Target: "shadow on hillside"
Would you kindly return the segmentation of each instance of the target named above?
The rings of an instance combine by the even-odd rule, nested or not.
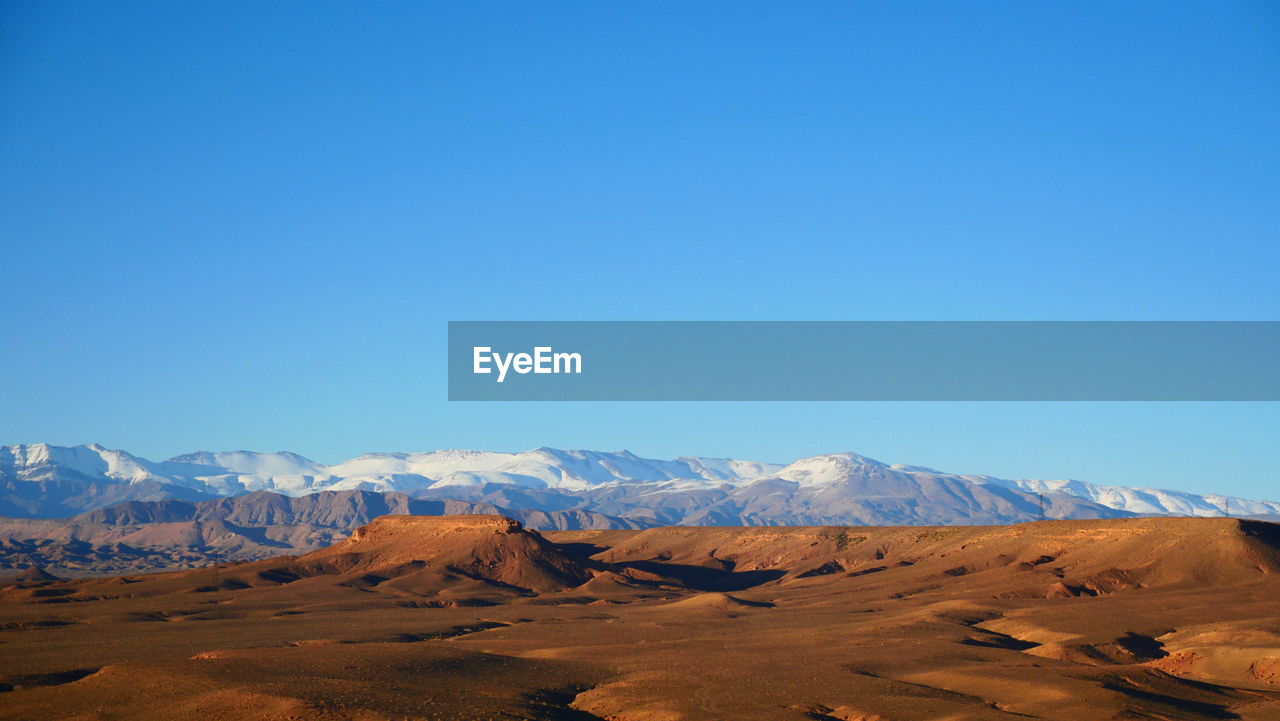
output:
[[[567,555],[583,561],[589,561],[597,563],[591,557],[606,550],[608,548],[585,542],[574,542],[572,543],[557,543],[556,546]]]
[[[615,564],[618,568],[628,568],[673,579],[692,590],[725,592],[740,591],[778,580],[785,575],[785,571],[779,570],[731,571],[700,566],[652,561],[632,561]]]
[[[646,560],[611,562],[602,561],[593,557],[609,549],[587,542],[556,544],[564,553],[593,568],[618,572],[630,569],[670,579],[692,590],[724,592],[740,591],[780,579],[786,571],[778,570],[732,571],[732,564],[726,563],[726,568],[715,568],[685,564],[671,563],[664,560]]]

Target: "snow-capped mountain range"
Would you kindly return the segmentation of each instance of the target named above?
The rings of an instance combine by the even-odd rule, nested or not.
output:
[[[1003,523],[1042,517],[1055,518],[1097,518],[1140,514],[1280,516],[1280,503],[1156,489],[1101,486],[1074,480],[1007,480],[984,476],[953,474],[916,466],[890,465],[852,453],[813,456],[786,465],[730,459],[687,457],[670,460],[645,459],[628,452],[571,451],[543,448],[515,453],[461,450],[368,454],[327,466],[293,453],[196,452],[157,462],[94,444],[69,447],[40,444],[0,446],[0,516],[64,516],[127,500],[202,499],[268,491],[296,497],[320,491],[400,492],[419,498],[453,499],[489,503],[505,508],[551,511],[577,509],[658,524],[725,525],[928,523]]]
[[[613,483],[682,481],[697,486],[739,483],[777,471],[782,465],[723,459],[687,457],[669,461],[640,458],[629,452],[569,451],[545,448],[516,453],[461,450],[442,450],[418,453],[372,453],[327,466],[290,452],[263,453],[243,451],[217,453],[200,451],[156,462],[93,444],[67,447],[44,444],[0,446],[0,477],[9,473],[21,480],[106,480],[131,484],[152,481],[225,497],[264,489],[294,496],[325,490],[415,491],[453,486],[475,486],[493,483],[541,489],[585,490]]]

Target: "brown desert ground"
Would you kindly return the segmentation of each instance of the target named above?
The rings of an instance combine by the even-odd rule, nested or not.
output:
[[[500,719],[656,721],[704,719],[887,721],[1034,719],[1280,719],[1280,526],[1255,520],[1171,518],[1041,522],[999,527],[670,527],[635,530],[534,532],[499,516],[385,516],[372,521],[347,540],[305,555],[162,574],[59,580],[33,569],[0,585],[0,719]]]

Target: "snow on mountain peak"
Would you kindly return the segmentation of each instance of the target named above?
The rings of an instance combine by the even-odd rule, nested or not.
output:
[[[200,451],[171,458],[167,463],[174,463],[215,466],[237,474],[254,475],[305,475],[320,472],[323,466],[295,453],[284,451],[272,453],[243,451],[216,452]]]
[[[846,480],[852,475],[860,471],[870,469],[889,469],[888,464],[850,452],[822,455],[801,459],[781,469],[774,475],[778,478],[797,483],[803,486],[822,486],[835,484]]]
[[[153,481],[175,485],[183,485],[158,472],[154,463],[134,456],[124,451],[108,449],[96,443],[73,446],[58,446],[45,443],[11,445],[0,449],[0,473],[8,469],[20,478],[26,480],[74,480],[78,481],[100,479],[129,483]]]
[[[1235,515],[1280,515],[1280,503],[1149,488],[1108,487],[1072,480],[1007,480],[984,476],[949,474],[920,466],[890,465],[853,453],[818,455],[783,465],[733,459],[686,456],[672,460],[646,459],[627,451],[609,452],[539,448],[517,453],[452,449],[412,453],[368,453],[328,467],[291,452],[262,453],[247,451],[189,453],[158,463],[94,443],[74,447],[39,443],[0,446],[0,479],[24,481],[109,482],[129,484],[152,482],[226,497],[263,489],[296,496],[324,490],[415,491],[456,487],[517,487],[569,494],[626,486],[643,487],[641,493],[672,493],[744,488],[759,481],[783,480],[824,494],[838,488],[840,493],[857,496],[892,483],[899,495],[927,481],[1003,487],[1023,492],[1072,496],[1127,513],[1208,516]]]

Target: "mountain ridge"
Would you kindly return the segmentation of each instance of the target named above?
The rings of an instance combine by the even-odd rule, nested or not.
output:
[[[783,523],[1006,523],[1041,518],[1061,518],[1114,517],[1118,515],[1280,516],[1280,502],[1160,489],[1097,485],[1075,480],[1012,480],[980,475],[948,473],[921,466],[886,463],[853,453],[822,454],[785,464],[692,456],[668,460],[642,458],[628,451],[563,450],[544,447],[513,453],[459,449],[365,454],[327,466],[292,452],[196,451],[158,462],[95,444],[62,446],[41,443],[0,446],[0,515],[16,517],[63,517],[131,500],[152,501],[174,498],[195,502],[268,491],[297,498],[323,491],[365,491],[406,494],[416,498],[487,503],[513,510],[588,511],[660,525],[731,523],[775,525]],[[793,499],[785,508],[766,498],[772,494]]]

